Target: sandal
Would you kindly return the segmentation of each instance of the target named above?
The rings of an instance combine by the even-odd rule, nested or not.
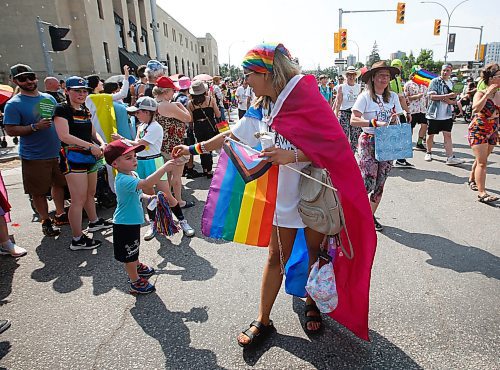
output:
[[[476,182],[473,180],[469,180],[467,183],[469,188],[473,191],[478,191],[478,188]]]
[[[307,324],[310,322],[317,322],[322,323],[322,320],[321,313],[317,307],[316,304],[306,304],[304,308],[305,320],[304,327],[304,331],[308,334],[314,334],[318,333],[321,329],[322,325],[317,329],[316,330],[312,330],[308,329]],[[307,315],[311,312],[316,312],[318,315],[309,316]]]
[[[246,336],[251,340],[247,343],[243,343],[238,340],[239,346],[243,347],[247,347],[253,344],[257,344],[267,338],[274,329],[273,321],[270,320],[268,325],[264,325],[259,321],[256,320],[252,322],[247,330],[240,332]],[[258,333],[255,333],[251,330],[252,326],[258,329]]]
[[[479,202],[488,204],[494,202],[498,201],[499,199],[498,197],[490,195],[491,194],[485,194],[482,196],[478,195],[478,200]]]

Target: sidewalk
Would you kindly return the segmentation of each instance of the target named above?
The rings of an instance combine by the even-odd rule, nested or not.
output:
[[[14,145],[13,138],[11,137],[6,135],[5,138],[7,142],[7,146],[6,148],[0,147],[0,163],[7,162],[15,159],[19,159],[19,155],[18,150],[19,146],[15,144]],[[1,137],[0,137],[1,140],[3,138]]]

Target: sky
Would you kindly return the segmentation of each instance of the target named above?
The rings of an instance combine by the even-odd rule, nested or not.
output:
[[[208,32],[215,38],[218,44],[220,63],[227,63],[230,55],[231,63],[239,65],[245,53],[253,46],[264,41],[282,42],[299,61],[303,69],[315,69],[319,65],[323,68],[333,65],[335,58],[339,56],[333,52],[333,35],[338,29],[340,6],[344,11],[363,10],[396,10],[397,0],[355,0],[347,1],[310,0],[306,1],[288,0],[255,0],[241,3],[233,0],[190,0],[186,2],[180,2],[169,0],[157,0],[157,4],[199,38]],[[365,63],[366,57],[370,54],[375,40],[378,44],[380,57],[388,60],[391,53],[401,50],[409,54],[410,50],[417,56],[422,48],[433,49],[435,60],[444,60],[446,40],[446,27],[441,26],[441,36],[433,36],[434,19],[441,19],[443,25],[448,23],[445,10],[437,4],[423,4],[416,0],[407,0],[406,5],[405,25],[395,24],[396,12],[344,14],[342,24],[347,30],[349,39],[354,41],[348,43],[348,50],[343,52],[344,59],[350,53],[357,57],[358,51],[355,42],[359,45],[359,54],[361,62]],[[450,25],[479,27],[484,25],[482,43],[500,41],[500,0],[468,0],[456,8],[451,18]],[[450,28],[450,33],[456,33],[455,53],[448,53],[448,61],[464,60],[474,60],[475,47],[479,41],[480,30],[470,29]],[[461,0],[438,0],[450,12]]]

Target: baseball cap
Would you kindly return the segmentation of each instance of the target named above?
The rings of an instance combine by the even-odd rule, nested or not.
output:
[[[160,87],[161,88],[168,88],[176,90],[178,90],[178,88],[170,78],[165,76],[160,76],[162,77],[157,78],[156,82],[156,86]]]
[[[392,59],[391,66],[396,67],[402,67],[403,65],[401,60],[399,59],[394,59],[393,61]]]
[[[110,165],[119,157],[132,151],[139,152],[145,149],[145,145],[137,145],[133,146],[133,145],[124,140],[115,140],[105,146],[104,152],[104,156],[106,163]]]
[[[34,73],[31,67],[27,65],[23,64],[16,64],[10,68],[10,71],[12,78],[16,78],[24,74],[32,74]]]
[[[127,108],[128,113],[129,112],[135,112],[139,110],[146,110],[154,112],[157,110],[158,103],[152,98],[147,96],[145,96],[138,99],[135,105]]]
[[[84,78],[77,76],[73,76],[66,79],[66,89],[81,89],[83,88],[89,90],[93,90],[88,85],[86,80]]]

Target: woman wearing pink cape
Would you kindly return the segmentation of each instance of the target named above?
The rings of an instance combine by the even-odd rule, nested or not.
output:
[[[291,253],[298,230],[304,228],[309,257],[309,267],[316,261],[324,235],[304,226],[297,209],[300,198],[299,191],[300,175],[281,165],[304,166],[310,162],[329,171],[333,184],[337,188],[344,209],[345,223],[351,238],[355,256],[351,261],[340,252],[336,252],[334,269],[337,281],[338,305],[329,315],[361,338],[368,340],[368,302],[370,275],[376,244],[374,225],[360,173],[346,137],[326,100],[321,96],[313,76],[303,76],[287,50],[282,44],[261,44],[249,51],[243,62],[245,77],[257,97],[252,107],[237,125],[231,128],[231,137],[251,145],[255,140],[254,134],[274,131],[276,136],[275,145],[263,150],[261,156],[276,165],[280,165],[275,215],[269,247],[269,256],[264,267],[258,318],[238,336],[238,344],[243,347],[264,340],[274,327],[269,315],[282,283],[282,271]],[[305,331],[312,334],[317,332],[322,328],[321,312],[311,297],[307,297],[304,309],[305,319]],[[225,138],[222,134],[199,144],[201,152],[213,150],[221,146]],[[173,152],[174,157],[189,153],[188,146],[177,146]],[[342,232],[341,241],[347,246],[347,240]]]

